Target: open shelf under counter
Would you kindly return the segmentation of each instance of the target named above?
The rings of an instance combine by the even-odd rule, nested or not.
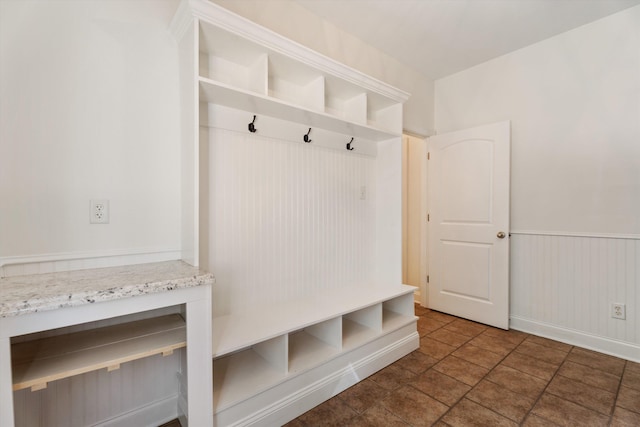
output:
[[[175,350],[186,346],[186,331],[184,319],[178,314],[159,317],[34,340],[12,344],[13,391],[29,388],[35,391],[46,387],[49,382],[100,369],[106,368],[110,371],[119,368],[120,364],[158,354],[169,355]]]
[[[380,129],[364,124],[355,123],[327,113],[306,108],[286,101],[230,86],[226,84],[203,77],[199,77],[199,83],[200,101],[222,105],[233,108],[250,112],[254,114],[263,115],[304,124],[310,127],[315,127],[346,135],[373,141],[381,141],[399,137],[401,132],[396,133]]]

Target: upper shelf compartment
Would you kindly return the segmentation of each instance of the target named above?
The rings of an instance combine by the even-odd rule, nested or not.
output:
[[[213,3],[202,0],[188,0],[181,4],[182,11],[178,12],[172,23],[172,29],[178,39],[187,34],[195,20],[197,32],[195,41],[198,53],[198,72],[201,102],[215,103],[275,117],[294,121],[376,141],[400,136],[402,129],[401,117],[403,104],[410,95],[320,54],[235,14]],[[291,112],[295,109],[299,110],[296,115]]]

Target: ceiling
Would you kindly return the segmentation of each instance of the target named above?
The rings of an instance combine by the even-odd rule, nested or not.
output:
[[[433,79],[449,75],[496,57],[577,27],[638,4],[640,0],[295,0],[300,5],[346,31]]]

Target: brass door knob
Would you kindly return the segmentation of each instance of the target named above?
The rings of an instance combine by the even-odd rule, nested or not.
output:
[[[500,231],[500,232],[497,233],[497,237],[500,239],[506,238],[504,237],[506,236],[505,232]]]

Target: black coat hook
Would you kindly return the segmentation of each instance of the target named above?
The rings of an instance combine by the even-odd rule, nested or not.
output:
[[[309,128],[309,130],[306,135],[303,136],[303,139],[305,143],[311,143],[312,141],[309,137],[310,131],[311,133],[311,128]]]
[[[350,151],[354,150],[354,147],[351,146],[352,142],[353,144],[354,138],[352,137],[350,142],[346,144],[346,149]]]
[[[256,119],[256,115],[253,116],[253,120],[252,122],[248,124],[248,129],[251,133],[255,133],[257,130],[254,124]]]

